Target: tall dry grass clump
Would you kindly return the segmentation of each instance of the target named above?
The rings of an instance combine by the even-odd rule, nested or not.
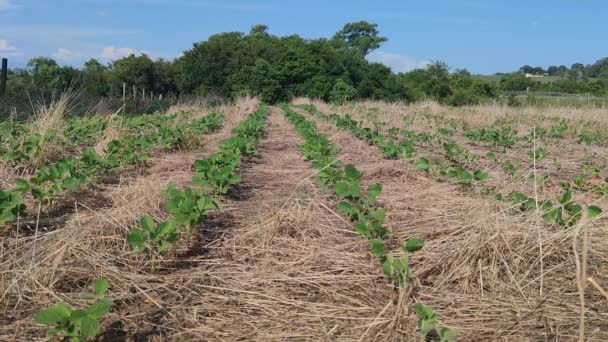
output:
[[[48,103],[38,103],[33,106],[32,127],[32,132],[44,135],[45,133],[50,131],[58,133],[63,131],[66,126],[66,117],[72,110],[75,103],[76,97],[75,93],[69,91],[64,93],[63,93],[57,98],[52,100]]]
[[[116,113],[108,117],[107,121],[106,128],[103,133],[94,145],[94,149],[97,154],[101,156],[105,155],[106,151],[105,150],[108,145],[111,141],[120,139],[128,132],[124,124],[125,122],[124,118]]]
[[[223,104],[217,107],[211,109],[224,113],[225,117],[225,124],[232,126],[246,118],[248,114],[254,112],[261,100],[257,97],[253,97],[249,95],[235,99],[234,104]]]
[[[202,108],[208,108],[214,104],[223,102],[223,99],[216,96],[208,95],[193,95],[195,96],[184,97],[180,99],[178,103],[172,105],[167,109],[166,114],[170,115],[175,114],[179,112],[186,111],[195,111],[200,113],[198,114],[204,115],[204,111],[201,111]]]

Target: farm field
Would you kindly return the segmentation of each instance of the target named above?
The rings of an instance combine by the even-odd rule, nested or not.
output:
[[[608,209],[608,111],[601,109],[551,108],[485,106],[449,107],[426,101],[413,104],[364,101],[333,105],[304,98],[276,106],[263,104],[256,98],[242,98],[231,104],[173,108],[164,113],[127,117],[117,115],[64,118],[60,107],[51,107],[30,123],[0,122],[0,340],[44,340],[50,330],[58,336],[82,337],[105,341],[535,341],[608,341],[608,235],[606,213]]]

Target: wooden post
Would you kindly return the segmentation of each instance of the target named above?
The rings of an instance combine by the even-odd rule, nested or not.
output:
[[[125,104],[126,98],[126,83],[123,82],[123,92],[122,97],[123,105]]]
[[[6,95],[7,74],[8,72],[8,59],[3,57],[2,61],[2,65],[0,77],[0,97],[2,97]]]
[[[33,76],[34,84],[37,84],[38,78],[39,64],[36,63],[34,67],[34,74]]]
[[[142,101],[145,101],[146,99],[145,92],[145,88],[143,88],[142,91]]]
[[[133,100],[136,101],[136,87],[137,86],[133,85]]]

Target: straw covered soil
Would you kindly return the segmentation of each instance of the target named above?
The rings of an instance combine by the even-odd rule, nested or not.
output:
[[[116,184],[101,184],[81,194],[63,199],[71,209],[53,227],[22,234],[3,232],[0,251],[0,340],[13,341],[44,340],[46,329],[31,322],[35,312],[61,300],[77,308],[86,303],[80,296],[90,291],[92,280],[104,276],[110,284],[108,295],[115,303],[109,315],[103,321],[98,341],[415,341],[420,339],[413,304],[419,300],[436,311],[441,324],[458,332],[458,341],[570,341],[578,338],[582,302],[577,277],[584,234],[588,236],[586,273],[598,287],[588,282],[583,296],[586,341],[608,341],[608,300],[598,288],[608,288],[608,232],[605,219],[585,221],[568,230],[540,223],[534,212],[514,215],[509,204],[495,201],[416,171],[410,162],[383,158],[381,150],[299,108],[295,110],[317,124],[318,130],[338,145],[338,158],[364,172],[363,184],[380,183],[384,189],[377,202],[386,209],[391,238],[388,245],[396,251],[409,236],[424,238],[426,246],[412,257],[414,284],[406,291],[390,287],[377,261],[369,255],[369,245],[355,234],[351,223],[336,211],[337,199],[314,183],[316,171],[297,148],[304,141],[277,107],[268,107],[268,118],[258,155],[244,162],[241,183],[231,188],[222,201],[225,213],[214,213],[190,241],[181,242],[171,253],[164,254],[158,271],[150,272],[147,258],[133,255],[125,237],[144,213],[159,219],[165,215],[160,192],[170,183],[185,187],[193,176],[193,162],[213,152],[221,139],[231,136],[231,128],[255,108],[257,102],[253,99],[220,109],[227,117],[223,129],[206,137],[204,147],[194,151],[157,154],[138,171]],[[318,108],[329,113],[334,109],[315,101]]]

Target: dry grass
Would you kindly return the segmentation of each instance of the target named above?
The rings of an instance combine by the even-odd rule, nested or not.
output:
[[[413,258],[413,269],[421,285],[416,296],[439,313],[442,323],[459,331],[462,340],[503,340],[507,341],[568,340],[576,339],[579,331],[580,299],[577,283],[580,278],[577,262],[582,263],[583,233],[577,234],[585,222],[569,230],[538,224],[535,212],[515,214],[510,205],[469,193],[454,185],[439,183],[413,170],[413,166],[405,161],[384,160],[377,149],[337,129],[332,125],[309,116],[323,132],[338,144],[343,162],[352,163],[367,173],[363,181],[382,183],[383,191],[379,199],[387,210],[389,225],[394,235],[396,244],[412,236],[422,237],[427,242],[423,252]],[[587,274],[600,286],[592,288],[588,284],[585,293],[585,330],[587,340],[602,341],[608,339],[608,300],[599,289],[608,285],[608,274],[604,266],[608,261],[608,233],[605,229],[606,219],[600,218],[588,226],[590,248],[587,258]],[[318,109],[327,113],[337,112],[323,103],[314,102]],[[521,191],[526,184],[510,184]]]
[[[110,295],[117,304],[104,322],[102,340],[113,341],[125,336],[130,340],[173,341],[411,341],[419,339],[412,305],[417,299],[437,310],[441,323],[458,331],[461,341],[569,341],[577,338],[580,311],[575,260],[580,259],[584,230],[564,230],[543,226],[539,238],[536,222],[532,214],[513,215],[506,206],[432,179],[414,171],[408,162],[384,160],[377,149],[324,122],[316,121],[320,130],[338,143],[341,161],[354,163],[365,172],[364,183],[377,182],[384,186],[379,201],[386,208],[393,248],[411,235],[425,238],[426,247],[412,258],[416,283],[413,292],[398,292],[388,286],[377,261],[369,257],[367,242],[356,238],[350,223],[334,211],[336,200],[313,184],[315,171],[296,149],[302,141],[279,111],[272,107],[265,138],[260,145],[260,157],[245,165],[242,184],[224,199],[225,214],[212,217],[192,243],[180,245],[173,255],[165,255],[160,273],[148,273],[147,260],[131,255],[124,237],[142,214],[164,217],[160,192],[169,182],[182,186],[189,183],[194,160],[212,152],[220,139],[230,135],[230,128],[256,107],[257,99],[245,99],[218,109],[226,114],[226,127],[211,136],[202,151],[161,156],[152,160],[145,174],[128,183],[100,189],[110,205],[103,209],[80,206],[60,230],[3,239],[0,253],[0,340],[30,340],[43,335],[43,329],[30,323],[34,312],[61,299],[76,307],[84,303],[78,297],[96,277],[105,276],[111,284]],[[608,285],[608,234],[603,217],[588,226],[588,275],[601,285]],[[587,286],[585,293],[586,340],[603,341],[608,339],[608,300],[595,287]],[[543,247],[544,272],[540,272],[539,242]],[[317,103],[318,108],[329,113],[329,109]]]
[[[62,132],[66,125],[65,119],[71,110],[76,98],[76,94],[71,92],[66,92],[61,94],[58,98],[51,100],[48,104],[44,103],[35,104],[33,107],[32,128],[33,133],[37,133],[43,135],[47,132],[53,132],[58,133]]]

